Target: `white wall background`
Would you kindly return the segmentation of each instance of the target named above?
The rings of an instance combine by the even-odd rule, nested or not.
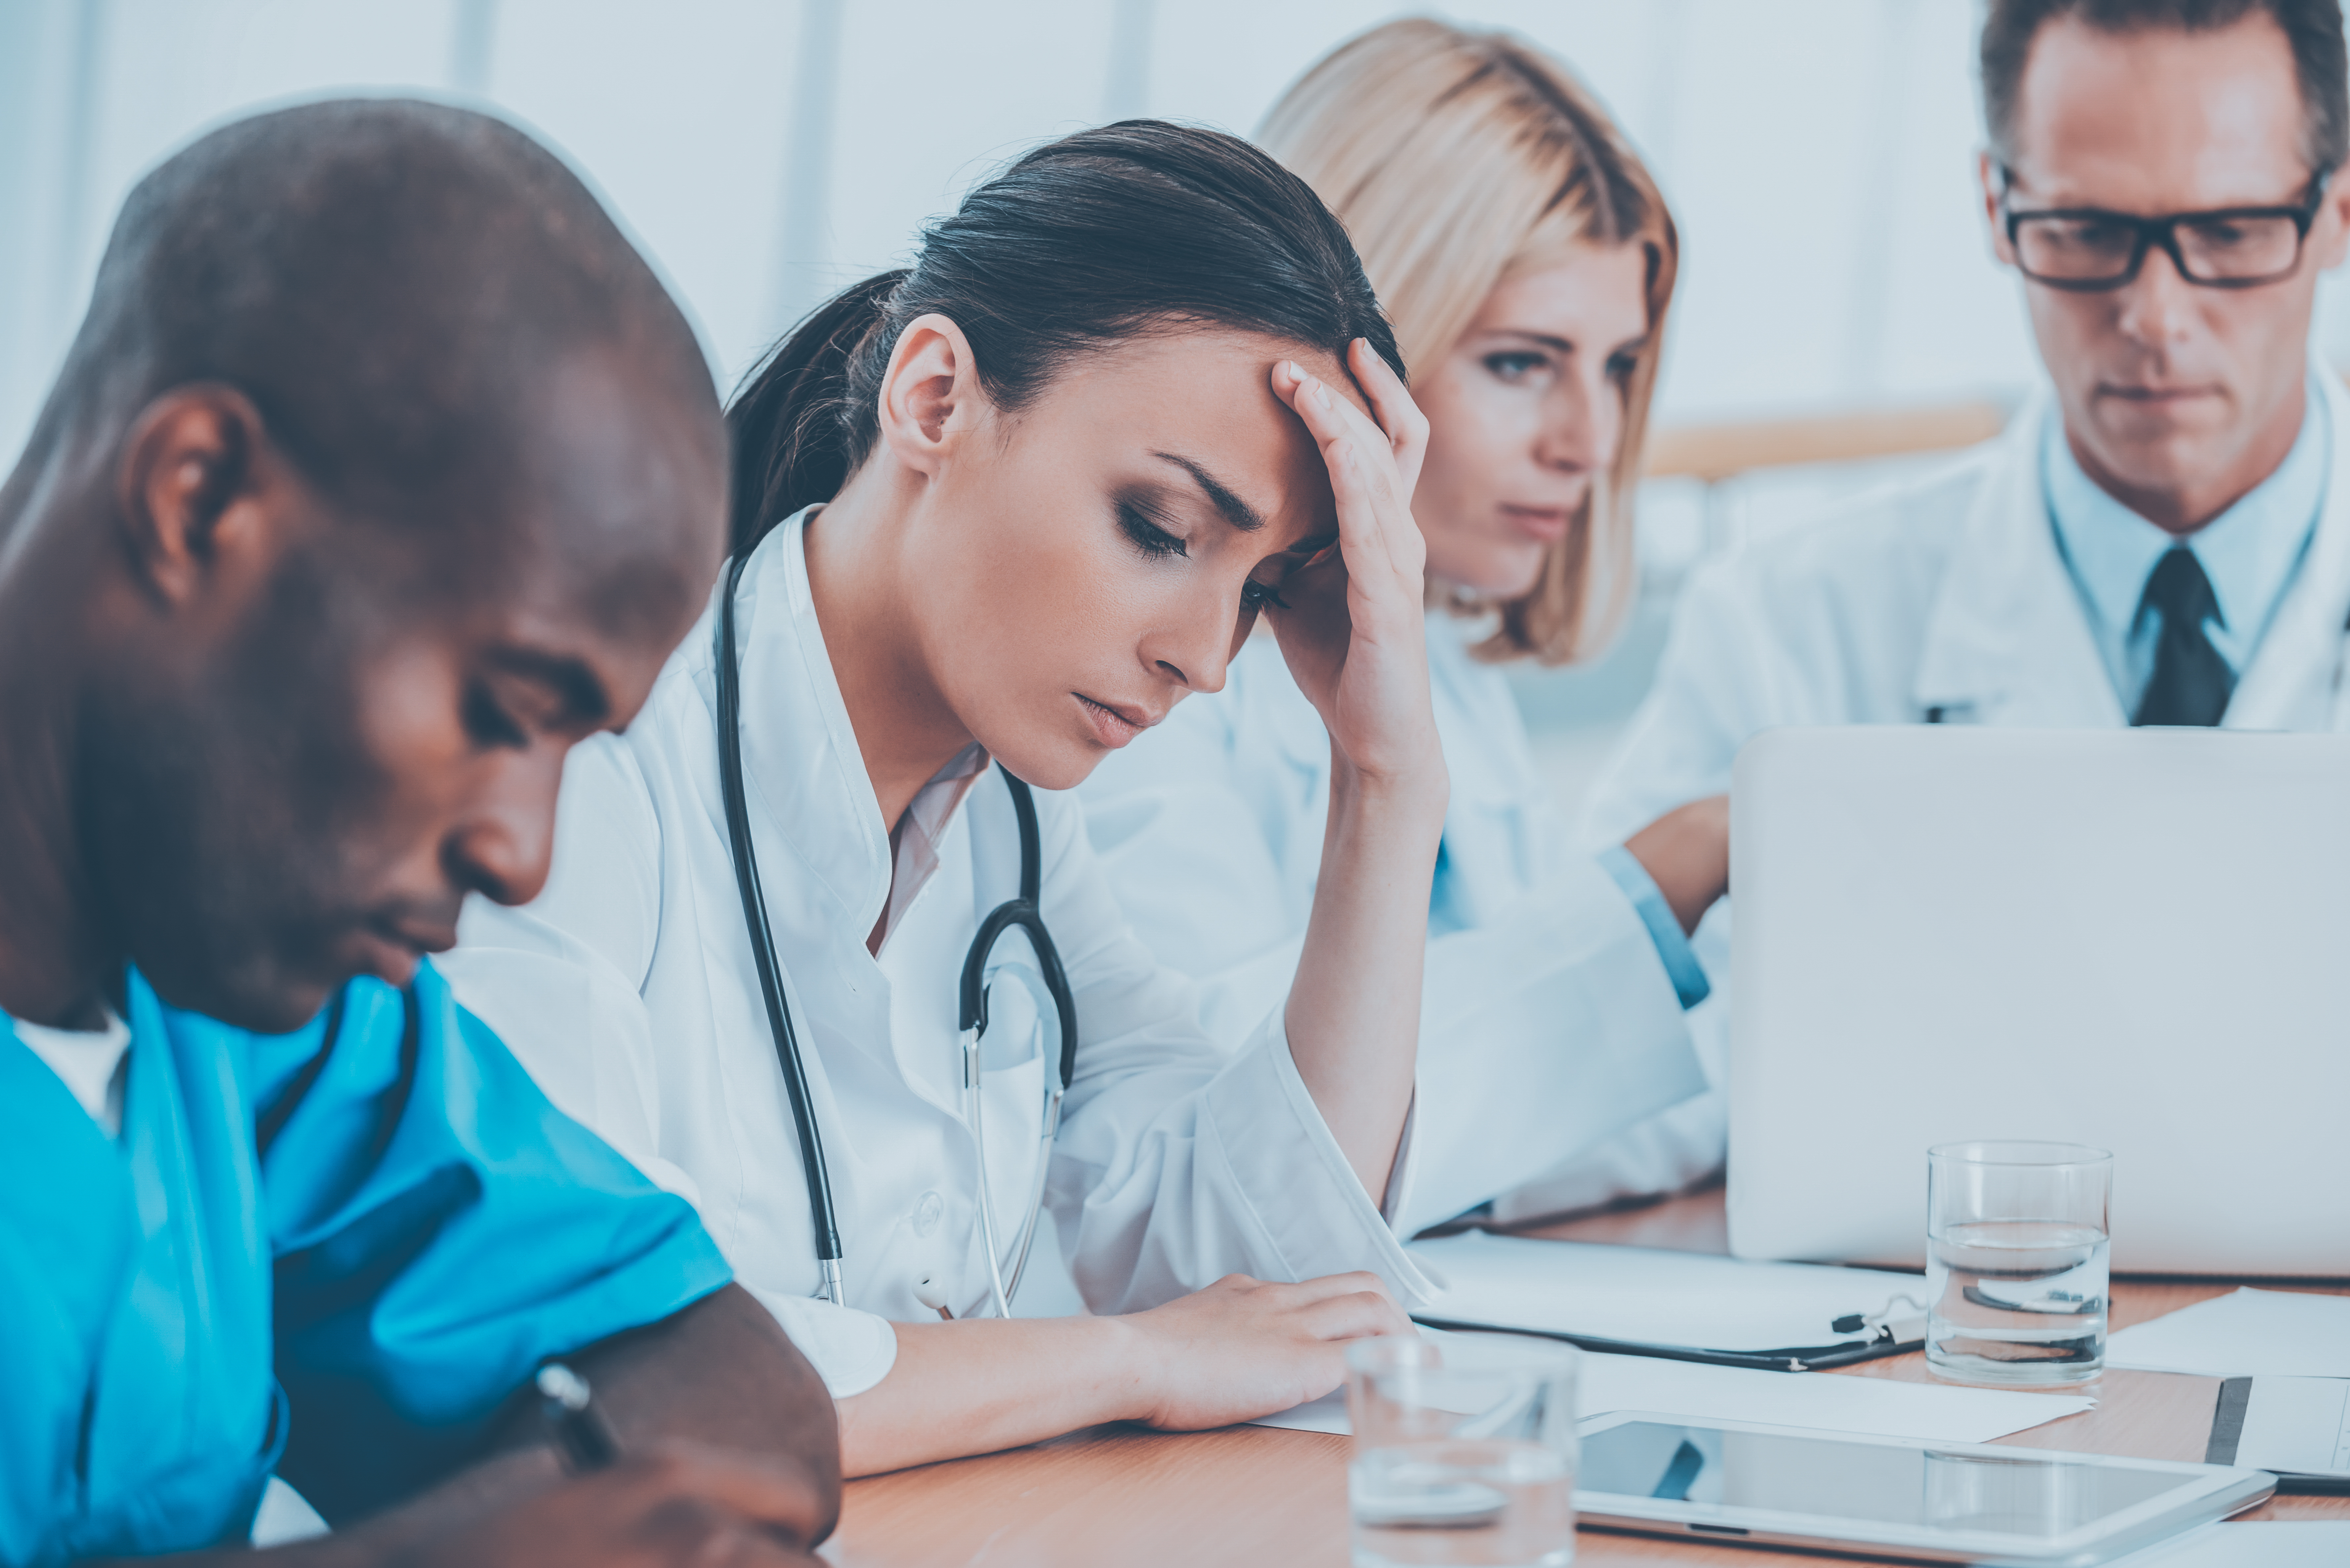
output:
[[[1292,78],[1336,40],[1409,7],[1344,0],[0,0],[0,456],[14,458],[76,325],[115,208],[141,172],[203,129],[262,104],[339,91],[422,91],[491,106],[543,133],[572,159],[656,260],[698,323],[721,384],[729,386],[791,321],[828,291],[905,255],[920,222],[1030,142],[1108,118],[1147,113],[1249,130]],[[1973,0],[1477,0],[1436,8],[1460,21],[1515,28],[1572,60],[1643,147],[1682,225],[1685,269],[1660,395],[1664,424],[2022,393],[2034,367],[2014,283],[1991,263],[1974,201]],[[1612,670],[1528,689],[1530,711],[1565,723],[1617,717],[1643,685],[1664,606],[1658,598]],[[1662,485],[1647,508],[1664,595],[1690,553],[1691,497]],[[1801,515],[1852,479],[1812,474],[1755,486],[1742,504]],[[2350,315],[2329,287],[2320,336],[2332,358],[2350,363]]]
[[[1249,130],[1286,83],[1332,43],[1399,10],[1362,0],[0,0],[0,450],[15,452],[79,314],[112,212],[140,172],[196,132],[255,105],[331,91],[417,90],[487,102],[546,134],[595,182],[687,300],[727,381],[822,293],[902,256],[920,222],[1031,141],[1115,116],[1151,113]],[[2012,391],[2032,366],[2012,286],[1990,263],[1971,201],[1971,0],[1490,0],[1454,17],[1517,29],[1569,57],[1614,108],[1649,157],[1682,222],[1688,260],[1661,410],[1669,421]]]

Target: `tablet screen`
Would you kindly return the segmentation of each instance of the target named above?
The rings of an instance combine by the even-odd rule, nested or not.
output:
[[[1957,1532],[1985,1532],[2027,1538],[2055,1537],[2173,1490],[2191,1479],[2175,1472],[2068,1461],[2022,1449],[2011,1459],[1826,1438],[1797,1437],[1635,1421],[1585,1435],[1576,1490],[1581,1493],[1706,1503]]]

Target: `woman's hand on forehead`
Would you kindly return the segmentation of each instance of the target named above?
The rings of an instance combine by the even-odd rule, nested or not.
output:
[[[1430,701],[1423,631],[1425,545],[1409,507],[1429,431],[1427,421],[1390,368],[1361,339],[1350,348],[1347,367],[1369,410],[1289,360],[1274,369],[1272,385],[1312,435],[1327,471],[1336,514],[1338,544],[1291,575],[1283,586],[1289,607],[1269,612],[1294,678],[1322,715],[1337,755],[1367,778],[1441,781],[1442,767]]]

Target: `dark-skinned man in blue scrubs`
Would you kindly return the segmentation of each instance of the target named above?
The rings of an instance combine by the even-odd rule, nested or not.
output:
[[[0,503],[0,1564],[242,1548],[273,1474],[306,1495],[337,1532],[272,1553],[290,1564],[804,1563],[837,1512],[837,1427],[822,1385],[729,1270],[691,1211],[551,1107],[493,1035],[455,1006],[424,955],[451,945],[462,899],[527,900],[544,882],[563,755],[576,740],[625,723],[702,607],[721,558],[726,512],[723,425],[705,364],[677,306],[576,177],[512,128],[452,109],[384,100],[312,105],[227,126],[164,162],[129,198],[100,268],[89,313]],[[583,1474],[527,1386],[556,1357],[585,1377],[617,1459]]]

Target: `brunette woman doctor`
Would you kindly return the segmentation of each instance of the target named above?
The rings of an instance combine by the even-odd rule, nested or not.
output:
[[[1145,121],[1077,134],[1028,154],[928,231],[914,265],[852,287],[802,325],[752,379],[732,409],[739,557],[628,733],[581,748],[566,774],[552,882],[525,911],[473,910],[446,972],[564,1107],[693,1201],[746,1284],[772,1307],[840,1399],[845,1466],[852,1475],[1022,1443],[1108,1418],[1209,1427],[1280,1409],[1337,1386],[1345,1339],[1409,1329],[1399,1304],[1425,1288],[1386,1211],[1405,1173],[1429,885],[1448,794],[1423,652],[1421,545],[1409,505],[1425,435],[1389,332],[1344,231],[1303,182],[1239,139]],[[1319,887],[1295,980],[1233,1053],[1202,1033],[1193,988],[1130,934],[1066,790],[1195,692],[1213,691],[1261,613],[1332,737],[1332,783]],[[1097,1317],[999,1320],[1032,1193]],[[1045,942],[1014,930],[976,961],[991,1015],[983,1035],[966,1030],[962,972],[985,921],[1023,894],[1026,860]],[[721,679],[732,631],[746,856],[730,840]],[[752,932],[772,931],[785,1017],[769,1016]],[[1055,1133],[1043,1136],[1062,1064],[1064,997],[1077,1037]],[[819,1257],[827,1207],[839,1235],[838,1305]],[[796,1053],[812,1140],[801,1138],[788,1061]],[[810,1170],[823,1170],[831,1202],[811,1203]]]

